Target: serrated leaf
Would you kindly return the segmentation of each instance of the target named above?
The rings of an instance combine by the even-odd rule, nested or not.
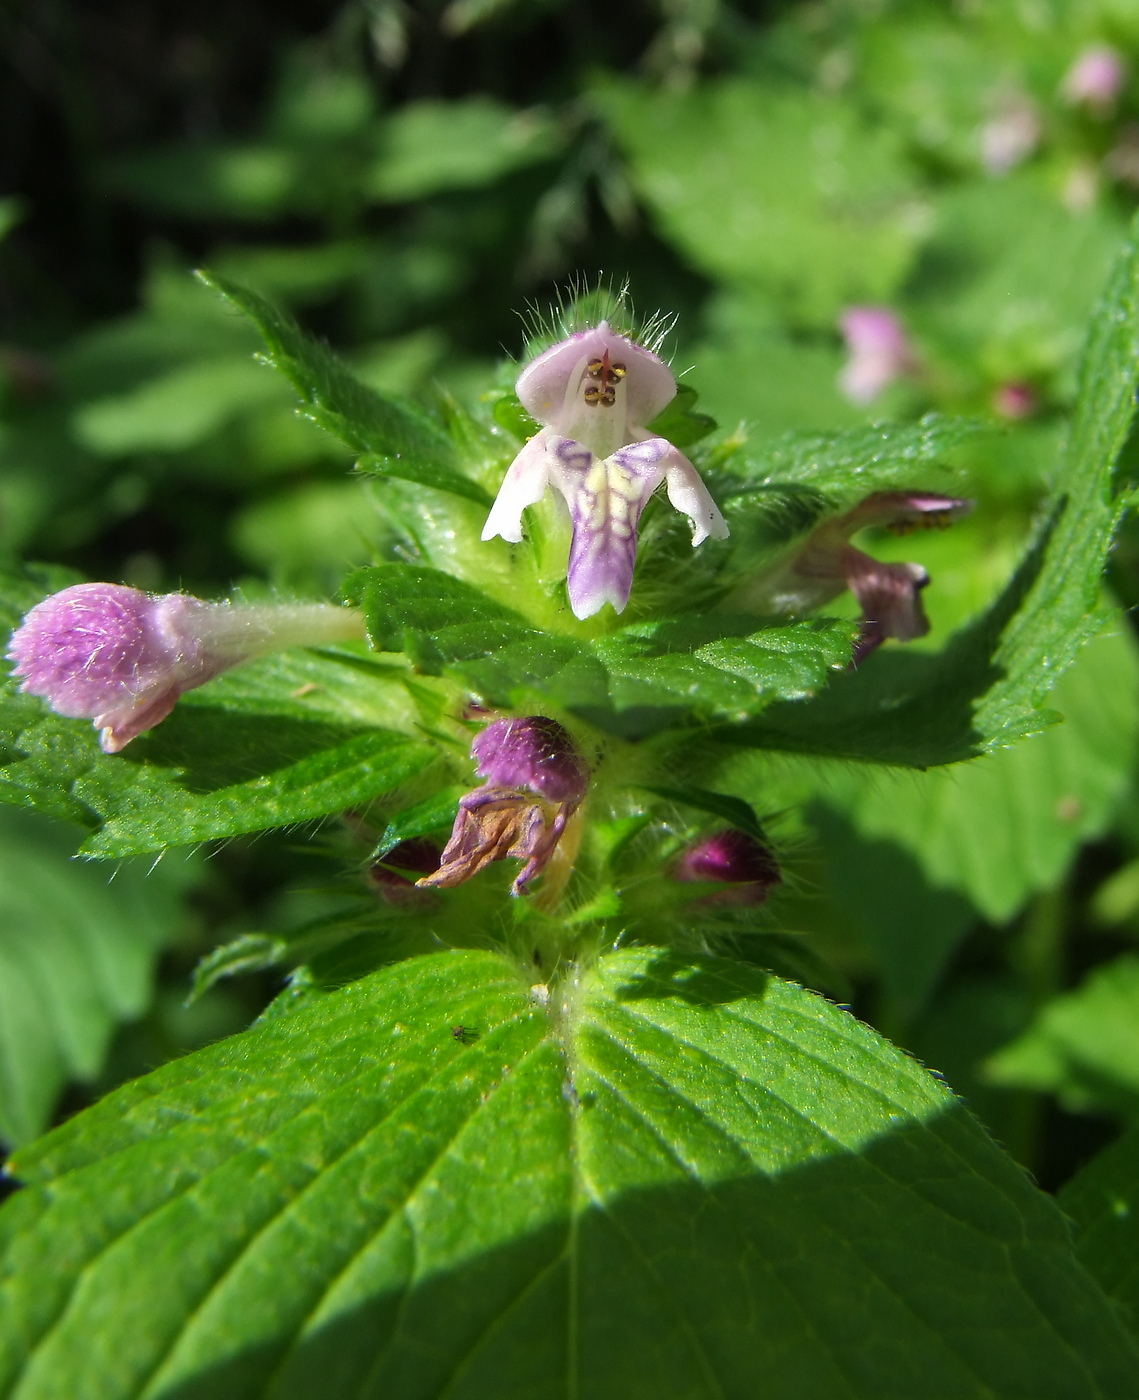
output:
[[[1139,653],[1126,620],[1119,616],[1110,632],[1090,642],[1057,685],[1051,700],[1064,721],[1018,745],[948,768],[895,775],[848,766],[826,765],[816,787],[822,801],[844,813],[865,839],[894,842],[920,864],[930,885],[963,894],[989,921],[1004,923],[1017,913],[1031,893],[1052,888],[1067,870],[1082,844],[1103,834],[1128,787],[1139,744]]]
[[[308,999],[245,1033],[128,1085],[21,1155],[15,1167],[30,1186],[5,1206],[0,1391],[33,1400],[64,1394],[216,1400],[324,1395],[477,1398],[490,1394],[715,1400],[727,1395],[884,1395],[951,1395],[987,1400],[1129,1398],[1139,1383],[1139,1352],[1074,1259],[1063,1218],[923,1069],[820,997],[744,966],[641,949],[608,956],[578,976],[555,1020],[531,996],[508,960],[489,953],[440,954],[400,963],[340,992]]]
[[[1133,1128],[1079,1171],[1058,1193],[1061,1208],[1076,1222],[1076,1245],[1078,1257],[1108,1295],[1121,1305],[1122,1315],[1134,1331],[1139,1331],[1139,1128]]]
[[[361,382],[325,347],[303,333],[294,321],[255,293],[214,273],[201,273],[202,279],[238,308],[257,326],[267,344],[270,362],[292,383],[311,417],[358,454],[365,469],[459,495],[483,505],[492,503],[489,494],[478,484],[455,469],[455,448],[450,438],[433,419],[408,402],[384,395]]]
[[[371,802],[424,770],[436,759],[433,749],[399,734],[378,730],[323,747],[296,762],[282,764],[248,781],[197,793],[178,791],[165,774],[155,780],[146,800],[140,801],[137,790],[127,790],[125,802],[121,788],[103,784],[101,769],[76,784],[81,797],[104,817],[102,828],[84,843],[82,853],[106,857],[158,850],[309,821]]]
[[[614,733],[634,738],[687,719],[741,719],[777,698],[812,694],[829,671],[847,663],[853,629],[850,623],[818,618],[796,623],[714,612],[634,624],[594,640],[542,632],[519,614],[466,583],[438,571],[391,563],[355,572],[345,584],[345,598],[365,611],[374,645],[381,651],[404,651],[419,671],[456,677],[490,705],[521,706],[533,692]]]
[[[0,811],[0,1102],[0,1138],[11,1146],[28,1141],[46,1128],[61,1090],[68,1080],[91,1081],[100,1071],[116,1025],[140,1017],[149,1002],[154,964],[161,949],[174,941],[183,918],[181,895],[194,882],[193,866],[176,859],[100,870],[73,860],[78,833],[28,813]]]
[[[1093,318],[1081,365],[1079,394],[1051,508],[1013,579],[989,610],[935,655],[882,651],[857,672],[806,706],[774,706],[762,719],[727,736],[732,742],[914,767],[949,763],[1000,747],[1048,727],[1055,717],[1041,709],[1051,688],[1106,620],[1099,598],[1103,566],[1117,523],[1128,501],[1114,480],[1116,464],[1133,422],[1139,358],[1139,248],[1135,224]]]
[[[912,424],[881,424],[824,434],[790,434],[766,444],[756,453],[746,451],[732,458],[728,469],[734,479],[719,494],[729,499],[753,492],[792,486],[817,490],[832,510],[848,508],[875,491],[929,485],[930,473],[944,473],[948,457],[955,450],[994,430],[990,426],[973,420],[931,413]]]

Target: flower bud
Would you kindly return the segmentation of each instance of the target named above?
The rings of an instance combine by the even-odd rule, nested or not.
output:
[[[48,597],[31,609],[12,637],[8,654],[23,691],[42,697],[62,716],[93,719],[105,751],[112,754],[167,717],[181,695],[232,667],[268,651],[365,636],[362,615],[351,610],[324,604],[243,607],[211,603],[178,593],[154,596],[123,585],[91,583],[72,586]]]
[[[367,872],[368,882],[374,892],[384,903],[394,906],[403,906],[431,900],[432,896],[419,891],[412,874],[429,874],[437,869],[440,859],[440,848],[435,842],[424,838],[414,838],[399,844],[380,860],[371,862]]]
[[[1006,102],[1003,109],[983,126],[980,133],[981,163],[989,173],[996,176],[1004,175],[1031,156],[1039,143],[1042,132],[1040,120],[1033,105],[1024,96],[1017,96]]]
[[[716,892],[700,902],[710,904],[729,903],[759,905],[766,900],[772,888],[782,882],[779,867],[770,849],[758,839],[738,829],[730,828],[704,839],[682,854],[671,874],[680,882],[716,882],[735,887]]]
[[[492,787],[525,787],[552,803],[580,803],[586,793],[589,771],[566,730],[554,720],[541,716],[494,720],[471,743],[471,757],[476,760],[476,770]]]
[[[417,882],[420,886],[449,888],[465,882],[490,863],[511,857],[526,862],[511,887],[516,896],[548,865],[569,820],[586,795],[589,771],[563,726],[541,715],[494,721],[472,741],[471,751],[479,774],[488,781],[461,799],[452,834],[435,871]]]

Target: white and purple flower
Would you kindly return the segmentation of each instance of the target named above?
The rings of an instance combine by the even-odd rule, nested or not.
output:
[[[23,691],[45,698],[56,712],[70,718],[90,718],[101,732],[102,749],[112,754],[168,716],[181,695],[237,665],[269,651],[365,637],[363,616],[353,610],[329,605],[243,606],[211,603],[180,593],[154,596],[123,585],[87,582],[56,592],[31,609],[12,636],[8,654]]]
[[[524,407],[543,427],[523,448],[509,468],[482,534],[484,541],[499,536],[515,544],[522,540],[522,514],[552,487],[568,506],[573,528],[567,579],[570,605],[577,618],[593,616],[608,602],[621,613],[631,592],[640,516],[650,496],[663,482],[671,504],[693,522],[693,547],[710,538],[727,538],[728,527],[690,460],[666,439],[652,435],[646,427],[676,395],[676,381],[664,360],[602,322],[594,328],[570,336],[533,360],[518,377],[517,392]]]

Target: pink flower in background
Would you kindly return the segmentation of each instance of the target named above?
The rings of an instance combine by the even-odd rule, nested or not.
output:
[[[440,857],[438,869],[416,882],[420,886],[449,888],[465,882],[491,863],[508,858],[523,860],[524,866],[513,882],[511,893],[518,896],[548,865],[571,817],[586,795],[590,772],[566,730],[554,720],[539,715],[491,722],[472,742],[471,753],[484,784],[461,799],[449,843]]]
[[[840,327],[850,356],[840,375],[839,382],[842,392],[853,402],[862,405],[872,402],[889,385],[915,368],[916,361],[911,344],[899,318],[887,308],[876,306],[856,306],[846,310],[840,319]]]
[[[1007,102],[999,112],[983,125],[980,134],[980,155],[983,166],[992,175],[1004,175],[1028,158],[1037,149],[1042,133],[1040,119],[1033,104],[1026,97],[1018,97]]]
[[[795,615],[811,612],[836,598],[849,587],[861,606],[861,632],[851,658],[855,665],[887,639],[911,640],[926,634],[930,628],[919,596],[930,577],[919,563],[882,563],[850,544],[850,537],[865,527],[882,526],[902,535],[918,528],[942,528],[972,509],[971,501],[920,492],[877,492],[852,509],[823,523],[781,565],[747,585],[736,600],[758,611]]]
[[[324,604],[250,607],[210,603],[180,593],[153,596],[127,586],[92,582],[66,588],[33,607],[11,639],[9,654],[23,691],[45,698],[57,713],[74,718],[90,718],[101,732],[102,748],[112,754],[168,716],[181,695],[254,656],[273,650],[365,636],[363,615],[348,609]]]
[[[567,577],[569,601],[576,617],[587,618],[609,603],[620,613],[626,607],[632,584],[640,515],[653,492],[663,483],[671,504],[693,522],[693,545],[729,535],[724,520],[691,462],[666,439],[653,436],[646,427],[676,395],[676,382],[669,368],[657,355],[612,330],[604,320],[595,328],[569,336],[532,361],[518,378],[517,391],[524,408],[544,427],[523,448],[509,468],[482,533],[484,541],[499,536],[515,544],[522,539],[522,511],[538,502],[552,486],[569,509],[573,530]]]
[[[683,882],[721,882],[732,887],[712,894],[699,903],[759,905],[765,902],[772,888],[783,880],[773,853],[763,842],[743,831],[730,828],[702,840],[681,855],[672,870],[673,878]]]
[[[1061,84],[1061,92],[1066,101],[1073,106],[1085,106],[1100,116],[1109,114],[1120,96],[1127,79],[1127,65],[1122,53],[1108,45],[1098,44],[1082,51],[1066,74]]]

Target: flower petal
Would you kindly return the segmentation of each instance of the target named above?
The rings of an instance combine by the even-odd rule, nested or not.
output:
[[[858,601],[862,611],[862,630],[853,658],[856,664],[888,638],[909,641],[927,634],[930,626],[921,602],[920,592],[929,582],[929,575],[921,565],[914,563],[882,563],[849,545],[844,552],[843,567],[848,584]]]
[[[626,372],[624,383],[627,412],[631,422],[644,424],[651,421],[671,402],[676,392],[675,378],[665,362],[648,350],[616,332],[604,321],[593,329],[572,335],[550,348],[525,367],[517,382],[517,391],[522,404],[536,420],[546,425],[559,426],[566,407],[576,402],[584,369],[590,361],[601,360],[608,354],[611,361],[623,365]]]
[[[696,547],[709,538],[726,539],[730,532],[723,517],[695,468],[686,456],[664,439],[656,438],[648,441],[662,444],[666,450],[660,459],[669,500],[675,509],[689,518],[693,526],[692,546]],[[639,446],[648,446],[647,442]]]
[[[671,447],[662,439],[651,439],[624,447],[602,462],[572,438],[551,439],[551,479],[567,503],[573,524],[567,584],[570,602],[575,616],[581,619],[594,615],[609,601],[618,613],[626,606],[631,588],[637,547],[637,528],[643,507],[664,476],[659,462]]]
[[[537,503],[545,493],[548,483],[548,460],[549,434],[545,430],[531,438],[519,452],[507,472],[497,497],[485,523],[481,537],[484,541],[500,536],[509,542],[518,543],[522,540],[522,514],[525,509]]]

